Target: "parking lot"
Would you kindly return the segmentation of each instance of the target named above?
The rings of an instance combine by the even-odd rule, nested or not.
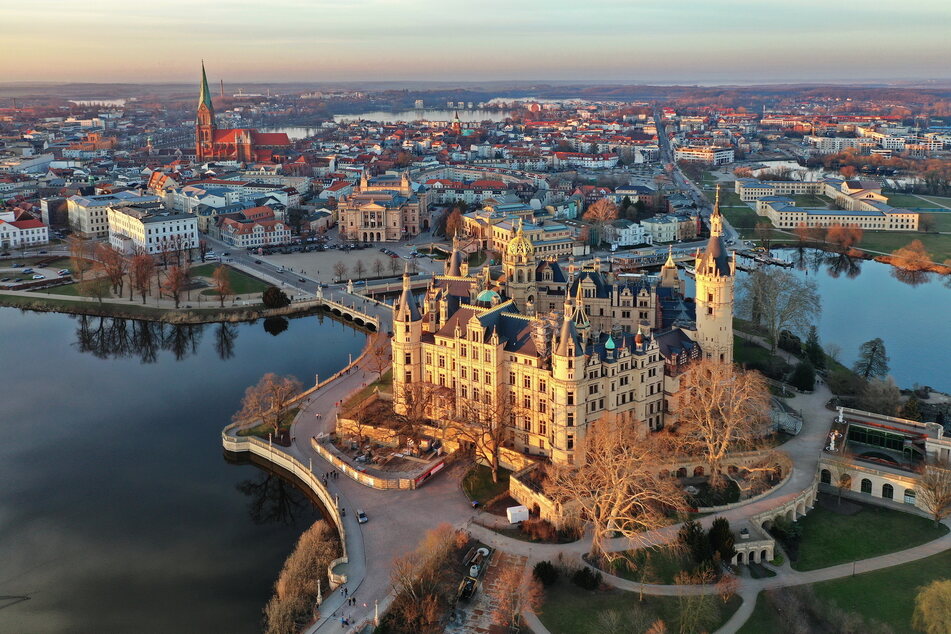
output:
[[[30,282],[48,281],[61,278],[60,271],[68,271],[68,258],[47,258],[39,259],[35,258],[7,259],[0,262],[0,285],[7,286]]]

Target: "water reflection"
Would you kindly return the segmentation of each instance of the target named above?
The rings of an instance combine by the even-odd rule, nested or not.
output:
[[[225,322],[218,324],[215,330],[215,349],[218,356],[221,360],[228,360],[234,356],[235,341],[238,335],[238,329],[236,325],[232,323]]]
[[[172,325],[156,322],[82,315],[77,317],[76,337],[75,346],[80,352],[90,354],[101,359],[139,358],[141,363],[153,363],[157,360],[159,351],[164,350],[172,353],[176,360],[182,360],[191,355],[196,354],[200,346],[205,325],[196,324]],[[228,354],[229,358],[233,353],[233,342],[236,332],[231,338]]]
[[[894,278],[902,282],[911,286],[918,286],[931,281],[932,273],[928,271],[909,270],[896,267],[892,267],[891,273]],[[945,281],[946,285],[949,283],[949,279]]]
[[[264,330],[273,336],[277,336],[287,330],[289,326],[289,322],[285,317],[279,316],[273,316],[265,319],[263,324]]]
[[[844,253],[829,253],[825,259],[828,273],[832,278],[837,278],[844,274],[847,278],[852,279],[856,278],[861,272],[861,264],[863,260],[852,257]]]
[[[278,475],[262,470],[255,478],[242,481],[236,485],[237,490],[249,497],[248,506],[249,515],[255,524],[275,524],[294,526],[301,520],[312,523],[313,515],[313,505],[310,500],[301,490]]]

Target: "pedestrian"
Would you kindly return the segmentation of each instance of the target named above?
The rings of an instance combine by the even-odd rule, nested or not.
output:
[[[344,595],[345,597],[349,595],[349,592],[347,587],[345,585],[344,590]]]

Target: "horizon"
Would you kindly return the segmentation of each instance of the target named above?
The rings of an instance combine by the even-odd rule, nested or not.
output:
[[[714,4],[691,0],[676,7],[652,0],[633,5],[619,0],[598,0],[583,7],[527,2],[514,7],[498,0],[489,0],[481,6],[450,6],[430,0],[364,0],[315,4],[297,0],[275,0],[265,13],[249,0],[226,0],[208,7],[175,0],[130,11],[117,0],[104,0],[80,7],[63,0],[6,9],[9,51],[0,61],[0,75],[9,81],[57,83],[189,83],[197,81],[202,58],[215,81],[256,83],[413,82],[508,82],[544,76],[530,81],[694,85],[757,85],[795,83],[881,83],[885,81],[941,81],[951,78],[945,61],[951,53],[945,25],[951,22],[951,7],[935,0],[911,0],[903,9],[902,30],[895,30],[894,9],[846,1],[832,7],[819,0],[803,0],[793,11],[743,0],[724,0]],[[174,37],[175,55],[163,57],[153,43]]]

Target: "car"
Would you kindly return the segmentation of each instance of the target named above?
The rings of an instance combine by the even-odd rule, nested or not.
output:
[[[49,252],[45,250],[41,250],[40,252],[39,250],[39,254],[46,254]]]
[[[11,266],[16,268],[24,266],[24,264],[15,262]]]
[[[30,274],[34,272],[35,271],[31,268],[29,267],[22,269],[21,273],[26,274]]]
[[[303,283],[306,282],[305,278],[299,276],[298,281]]]
[[[368,522],[368,518],[364,511],[358,509],[357,512],[357,519],[359,524],[367,523]]]
[[[65,269],[60,269],[57,273],[58,275],[63,276],[70,275],[70,273],[71,273],[69,269],[63,268]]]
[[[7,277],[5,278],[0,279],[0,282],[7,282],[11,281],[12,278]]]
[[[224,251],[223,256],[227,257],[231,255],[231,253],[229,252],[225,252]]]
[[[41,274],[34,274],[32,277],[33,280],[36,280],[45,279],[46,276]]]
[[[262,264],[262,261],[260,260],[254,260],[255,265],[256,264],[260,264],[258,265]]]
[[[457,592],[457,596],[459,600],[467,601],[473,597],[477,589],[478,583],[477,579],[470,577],[465,577],[460,583]]]

